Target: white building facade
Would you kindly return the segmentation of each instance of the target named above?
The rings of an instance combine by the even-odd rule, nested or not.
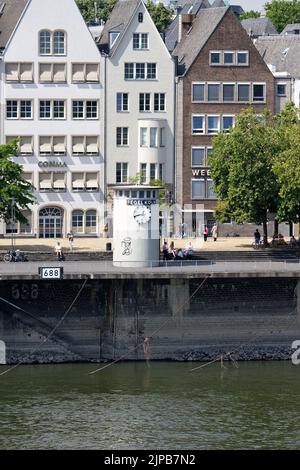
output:
[[[6,143],[18,137],[20,155],[15,161],[23,165],[24,176],[35,188],[36,203],[25,213],[28,223],[12,225],[2,223],[1,231],[4,236],[10,236],[12,231],[21,236],[34,236],[40,238],[61,238],[71,231],[77,236],[99,236],[104,222],[104,157],[103,150],[104,134],[103,111],[104,75],[101,56],[74,0],[29,0],[22,13],[4,49],[1,63],[1,143]]]
[[[107,133],[106,152],[107,158],[106,179],[108,191],[108,204],[111,199],[109,186],[129,183],[138,173],[142,184],[149,184],[150,180],[160,179],[173,186],[174,167],[174,63],[156,27],[143,2],[139,0],[124,0],[116,5],[100,37],[99,46],[106,61],[106,129]]]

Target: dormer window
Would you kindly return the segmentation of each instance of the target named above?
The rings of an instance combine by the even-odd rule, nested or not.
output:
[[[143,22],[143,14],[141,11],[138,15],[138,22],[141,23]]]
[[[109,33],[109,44],[110,48],[112,48],[115,42],[119,35],[119,32],[113,32],[113,31]]]

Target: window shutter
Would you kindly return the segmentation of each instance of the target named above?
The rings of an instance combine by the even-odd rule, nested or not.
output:
[[[44,63],[39,65],[39,76],[40,82],[51,82],[52,80],[52,64],[48,64]]]
[[[84,64],[73,64],[72,67],[72,78],[73,82],[83,82],[85,81],[84,70]]]

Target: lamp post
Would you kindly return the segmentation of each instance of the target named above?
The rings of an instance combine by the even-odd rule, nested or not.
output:
[[[11,213],[11,224],[12,228],[11,235],[12,233],[11,242],[11,248],[13,252],[14,250],[15,240],[14,236],[15,224],[15,200],[16,199],[12,198]]]

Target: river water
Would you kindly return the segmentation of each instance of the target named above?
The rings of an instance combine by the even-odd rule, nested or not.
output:
[[[97,365],[47,365],[21,366],[0,377],[0,449],[148,449],[152,450],[165,449],[300,449],[300,366],[293,366],[291,362],[265,362],[239,363],[238,368],[232,363],[226,363],[226,370],[216,363],[192,372],[197,363],[151,362],[148,367],[145,362],[115,364],[93,375],[88,375]],[[6,366],[0,366],[0,373],[5,370]]]

